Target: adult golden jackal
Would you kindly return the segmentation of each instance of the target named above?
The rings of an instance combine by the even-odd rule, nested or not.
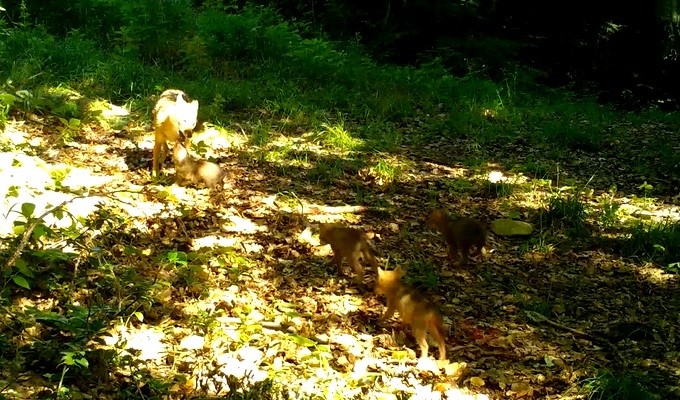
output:
[[[153,151],[153,175],[158,176],[159,168],[159,164],[162,164],[169,150],[167,144],[168,140],[174,142],[180,140],[180,134],[184,134],[184,145],[188,148],[190,144],[190,136],[197,123],[198,101],[196,100],[191,101],[186,93],[180,90],[174,89],[168,89],[163,92],[152,110],[152,116],[154,128],[155,141]]]

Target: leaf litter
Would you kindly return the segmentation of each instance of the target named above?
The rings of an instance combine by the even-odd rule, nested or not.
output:
[[[149,150],[126,153],[118,149],[140,149],[131,137],[110,137],[106,131],[97,133],[101,147],[80,146],[48,147],[50,132],[22,127],[34,139],[42,139],[39,149],[47,155],[44,162],[65,161],[113,182],[93,184],[101,191],[128,190],[114,198],[104,197],[105,206],[126,220],[117,236],[109,237],[110,251],[137,271],[139,279],[154,282],[147,294],[154,299],[153,307],[143,307],[125,324],[111,322],[103,344],[91,347],[114,351],[153,372],[150,376],[174,382],[169,392],[174,398],[226,394],[233,388],[246,388],[271,379],[279,389],[295,398],[394,398],[401,394],[427,399],[558,398],[577,392],[583,380],[603,369],[645,369],[651,380],[667,393],[677,393],[677,383],[665,379],[680,367],[677,360],[679,300],[677,278],[655,283],[640,273],[647,267],[620,257],[595,244],[592,251],[556,251],[535,262],[527,261],[527,242],[492,237],[493,252],[466,269],[453,267],[439,238],[423,226],[429,204],[442,204],[457,212],[488,222],[507,215],[508,199],[484,195],[482,178],[474,178],[468,168],[440,164],[446,153],[464,155],[476,147],[461,141],[426,148],[427,157],[409,149],[399,156],[410,158],[410,170],[390,182],[371,174],[344,172],[330,183],[317,181],[304,169],[285,170],[256,156],[256,150],[239,143],[212,151],[230,170],[229,188],[220,194],[172,185],[170,177],[159,184],[148,184]],[[335,276],[329,252],[303,224],[301,211],[312,222],[339,220],[369,229],[381,257],[391,266],[405,264],[417,284],[441,307],[447,323],[448,364],[417,360],[414,339],[395,317],[384,327],[375,323],[385,305],[371,293],[361,293],[348,278]],[[115,398],[116,385],[130,380],[134,369],[120,365],[99,385],[98,398]],[[172,252],[188,253],[186,265],[158,260]],[[509,200],[518,203],[537,194],[524,191],[512,194]],[[122,245],[138,250],[137,256],[124,258]],[[363,209],[343,209],[360,196]],[[537,212],[528,208],[521,213],[531,220]],[[437,276],[435,285],[426,285],[428,273]],[[567,239],[551,238],[559,248]],[[472,184],[458,187],[460,180],[471,180]],[[489,158],[508,158],[502,152]],[[646,329],[649,335],[634,335]],[[639,320],[639,326],[625,326]]]

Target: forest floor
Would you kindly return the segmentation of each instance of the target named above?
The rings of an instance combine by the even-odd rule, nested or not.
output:
[[[611,391],[611,384],[634,393],[654,393],[664,399],[680,398],[680,283],[676,268],[624,254],[636,221],[679,221],[678,199],[631,195],[640,191],[636,165],[654,166],[654,160],[643,160],[645,143],[661,140],[678,145],[678,132],[662,124],[647,125],[643,130],[612,126],[617,135],[596,151],[572,152],[562,160],[552,159],[547,149],[520,142],[495,145],[465,138],[405,144],[388,153],[362,148],[360,139],[352,139],[353,123],[314,132],[288,125],[267,132],[267,140],[255,141],[249,115],[233,114],[233,127],[217,128],[209,124],[193,138],[193,154],[218,162],[229,174],[223,191],[176,186],[169,158],[159,181],[150,179],[152,136],[149,125],[130,123],[121,130],[96,122],[83,123],[65,143],[54,140],[65,128],[56,120],[31,114],[9,122],[4,130],[0,165],[6,193],[1,234],[10,239],[32,229],[25,242],[7,240],[6,254],[18,248],[24,251],[3,290],[10,293],[1,319],[3,361],[0,395],[9,398],[47,398],[57,392],[75,398],[274,398],[278,392],[297,398],[402,398],[418,392],[418,398],[564,399]],[[385,308],[384,299],[362,291],[347,277],[338,276],[330,263],[331,251],[306,223],[336,221],[368,230],[384,265],[406,267],[406,279],[441,307],[447,327],[447,363],[417,362],[416,343],[398,314],[382,326],[376,320]],[[487,252],[466,268],[452,266],[441,238],[424,224],[429,211],[437,205],[487,223],[502,217],[533,223],[535,232],[528,238],[511,238],[490,234]],[[512,167],[527,160],[549,168],[539,175]],[[407,136],[419,128],[406,122],[401,128]],[[678,178],[676,170],[663,185],[673,187]],[[11,225],[16,220],[29,220],[24,228]]]

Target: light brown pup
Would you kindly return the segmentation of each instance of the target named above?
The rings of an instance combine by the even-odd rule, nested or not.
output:
[[[154,176],[158,176],[159,169],[159,165],[163,163],[168,151],[167,141],[177,142],[180,138],[180,134],[184,134],[184,147],[188,148],[190,144],[190,136],[197,123],[198,101],[196,100],[190,102],[188,96],[183,91],[175,89],[168,89],[163,92],[152,110],[152,118],[154,127],[155,143],[154,141],[152,171]]]
[[[220,187],[225,176],[225,171],[216,164],[205,160],[195,160],[188,152],[186,148],[182,143],[183,140],[177,140],[173,149],[173,161],[175,168],[176,174],[175,178],[178,185],[182,185],[186,183],[203,184],[209,188],[215,188]]]
[[[434,338],[438,345],[439,351],[439,360],[446,360],[446,354],[443,323],[441,315],[437,307],[423,295],[401,281],[404,273],[400,266],[392,271],[388,271],[378,268],[378,274],[375,287],[375,293],[379,295],[385,295],[387,299],[387,309],[379,319],[379,323],[385,321],[398,311],[405,326],[411,326],[413,334],[421,349],[421,358],[427,358],[429,348],[426,336],[427,332]]]
[[[347,227],[336,224],[320,224],[320,228],[319,238],[322,245],[330,244],[333,252],[333,261],[336,265],[339,274],[343,275],[342,266],[342,259],[346,257],[350,265],[354,269],[355,275],[355,280],[359,285],[363,285],[364,269],[359,261],[359,257],[361,256],[372,265],[374,270],[377,271],[378,263],[376,259],[377,253],[369,242],[365,232],[359,229]]]
[[[463,266],[467,265],[469,256],[475,256],[479,255],[486,243],[486,228],[478,221],[471,218],[463,218],[451,219],[442,209],[435,209],[430,215],[427,221],[427,226],[436,229],[444,238],[448,246],[450,256],[455,263],[459,257],[459,253],[463,253],[461,263]],[[475,247],[474,252],[470,253],[470,250]]]

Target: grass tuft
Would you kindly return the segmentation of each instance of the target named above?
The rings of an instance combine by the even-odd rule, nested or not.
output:
[[[550,199],[547,207],[541,215],[545,218],[546,222],[550,225],[565,228],[570,236],[581,236],[589,234],[586,225],[587,205],[583,202],[575,194],[571,194],[564,197],[559,195],[554,196]]]
[[[615,374],[608,372],[587,381],[584,388],[588,394],[587,397],[590,400],[654,400],[658,398],[644,386],[640,377],[629,373],[621,374]]]
[[[322,143],[335,151],[349,151],[354,150],[363,144],[362,140],[354,138],[349,131],[345,128],[343,123],[341,122],[337,124],[322,124],[323,131],[319,134],[317,136]]]
[[[676,222],[667,221],[648,225],[641,223],[636,224],[633,228],[630,236],[624,246],[624,254],[631,256],[636,256],[665,263],[672,269],[674,269],[673,265],[680,262],[680,223]]]

